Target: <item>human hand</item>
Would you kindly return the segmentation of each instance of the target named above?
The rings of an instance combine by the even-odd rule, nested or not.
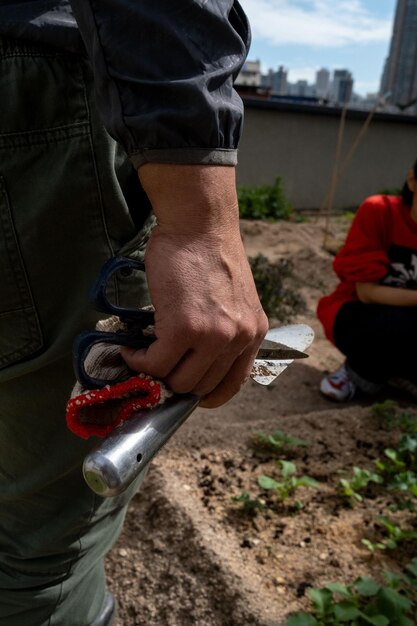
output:
[[[193,393],[203,397],[201,407],[212,408],[219,406],[235,395],[250,374],[255,356],[268,328],[267,319],[261,307],[239,232],[239,220],[233,169],[229,167],[152,165],[141,168],[141,180],[153,205],[158,221],[147,247],[145,262],[151,300],[155,308],[155,332],[157,339],[147,350],[122,349],[122,354],[130,368],[163,379],[175,393]]]

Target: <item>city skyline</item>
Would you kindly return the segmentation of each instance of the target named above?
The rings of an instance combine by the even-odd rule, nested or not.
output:
[[[337,69],[347,69],[352,73],[355,82],[354,91],[362,96],[378,91],[386,58],[388,54],[396,4],[396,0],[242,0],[242,5],[248,15],[252,29],[253,38],[249,59],[261,61],[262,73],[266,74],[271,67],[275,71],[282,65],[288,72],[288,80],[293,83],[303,79],[314,84],[317,70],[327,68],[331,73]]]

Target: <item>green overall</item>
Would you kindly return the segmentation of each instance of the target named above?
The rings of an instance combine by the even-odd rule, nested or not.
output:
[[[125,496],[106,500],[94,495],[83,482],[81,467],[83,458],[96,441],[78,439],[65,428],[65,406],[74,382],[71,351],[74,337],[82,330],[92,329],[99,316],[89,304],[89,289],[102,263],[114,253],[142,257],[150,227],[149,206],[140,188],[136,172],[119,146],[110,138],[99,121],[93,97],[91,71],[86,58],[48,48],[0,39],[0,626],[89,626],[99,613],[104,593],[103,557],[116,540],[124,518],[127,502],[139,485],[140,479]],[[115,300],[129,296],[131,303],[148,304],[145,285],[125,278],[113,285]]]

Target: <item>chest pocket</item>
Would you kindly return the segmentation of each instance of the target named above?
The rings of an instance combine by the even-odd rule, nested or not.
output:
[[[37,314],[30,289],[26,272],[14,226],[13,219],[4,179],[0,175],[0,328],[0,369],[24,359],[38,351],[42,346],[42,335]]]

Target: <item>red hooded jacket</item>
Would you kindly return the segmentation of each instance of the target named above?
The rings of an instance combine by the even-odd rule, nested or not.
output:
[[[350,301],[358,300],[356,289],[356,282],[377,282],[397,287],[417,289],[417,223],[411,218],[410,209],[403,202],[401,197],[377,195],[369,198],[361,205],[353,221],[344,245],[334,259],[333,268],[340,281],[335,291],[319,300],[317,311],[317,315],[323,325],[327,338],[334,343],[333,329],[336,316],[342,305]]]

